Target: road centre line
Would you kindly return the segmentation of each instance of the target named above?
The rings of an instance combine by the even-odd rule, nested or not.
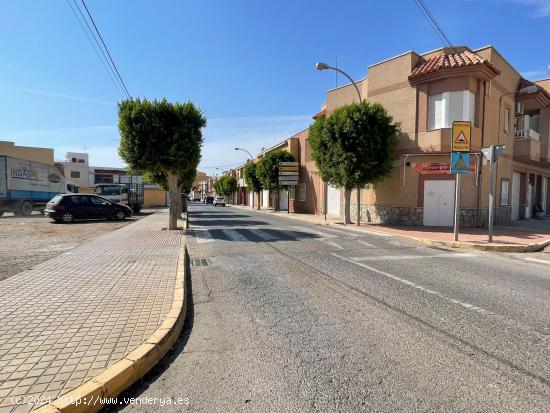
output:
[[[366,261],[375,260],[377,261],[384,260],[414,259],[437,258],[451,258],[455,257],[459,258],[470,257],[478,257],[479,255],[472,253],[446,253],[448,254],[424,255],[402,255],[382,256],[360,257],[353,257],[350,259],[357,261]]]
[[[429,289],[423,286],[402,278],[381,270],[377,269],[373,267],[354,260],[350,258],[346,257],[333,253],[331,255],[369,270],[378,274],[425,292],[439,297],[445,300],[461,306],[469,310],[484,313],[490,314],[490,312],[482,308],[475,306],[472,304],[460,301],[447,296],[437,291]]]

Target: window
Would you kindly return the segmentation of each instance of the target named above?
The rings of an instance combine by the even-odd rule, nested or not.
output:
[[[78,159],[78,163],[85,163],[85,160],[83,159]]]
[[[302,201],[302,202],[306,201],[306,183],[300,183],[298,186],[298,192],[299,190],[298,197],[298,201]]]
[[[80,178],[80,172],[78,171],[71,171],[71,178]]]
[[[429,96],[429,111],[428,128],[431,130],[435,129],[448,128],[452,127],[453,121],[467,121],[474,122],[475,112],[475,94],[469,91],[456,91],[452,92],[445,92]]]
[[[72,196],[71,199],[71,203],[76,206],[87,206],[88,204],[88,198],[89,197],[80,195],[78,196]]]
[[[510,130],[510,109],[506,108],[505,110],[504,123],[504,132],[507,134],[509,134]]]
[[[106,183],[108,184],[113,183],[113,176],[111,175],[97,175],[96,178],[96,183],[100,184],[102,183]]]
[[[76,163],[77,162],[77,158],[73,158],[72,157],[71,162]]]
[[[106,199],[98,197],[90,197],[91,204],[94,205],[99,206],[103,205],[107,205],[110,203]]]
[[[501,206],[508,206],[509,204],[509,181],[503,179],[501,182],[501,190],[500,195],[501,203],[500,201]]]

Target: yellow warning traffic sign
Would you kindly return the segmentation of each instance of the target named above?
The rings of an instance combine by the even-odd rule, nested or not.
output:
[[[471,134],[471,122],[467,121],[454,121],[452,131],[452,152],[470,152]]]

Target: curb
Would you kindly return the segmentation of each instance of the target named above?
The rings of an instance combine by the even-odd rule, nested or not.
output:
[[[187,249],[182,236],[180,245],[173,300],[171,308],[163,322],[158,328],[146,341],[112,365],[106,368],[103,372],[77,387],[63,394],[53,401],[36,409],[35,412],[42,413],[67,413],[71,412],[81,413],[96,412],[104,408],[101,398],[114,398],[142,377],[157,364],[174,344],[181,332],[185,321],[187,304],[186,297],[187,291],[186,280],[189,276],[188,268],[189,264],[189,257]]]
[[[438,241],[415,237],[407,235],[381,231],[374,229],[362,229],[351,226],[345,226],[338,224],[327,222],[321,222],[314,220],[304,219],[295,215],[291,214],[286,215],[282,214],[274,214],[272,211],[252,209],[245,207],[230,205],[239,209],[246,210],[268,214],[284,218],[292,219],[317,225],[335,226],[341,229],[345,229],[353,231],[366,233],[371,232],[382,234],[386,236],[397,236],[413,240],[427,245],[438,246],[444,246],[453,248],[468,249],[472,249],[484,251],[522,253],[531,252],[538,252],[550,245],[550,238],[539,243],[529,244],[508,244],[494,243],[490,244],[472,243],[460,241]]]

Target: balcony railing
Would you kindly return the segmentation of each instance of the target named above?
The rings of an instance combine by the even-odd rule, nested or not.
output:
[[[531,129],[517,129],[515,133],[515,138],[518,139],[534,139],[539,140],[540,134],[539,136],[539,132],[536,131]]]

